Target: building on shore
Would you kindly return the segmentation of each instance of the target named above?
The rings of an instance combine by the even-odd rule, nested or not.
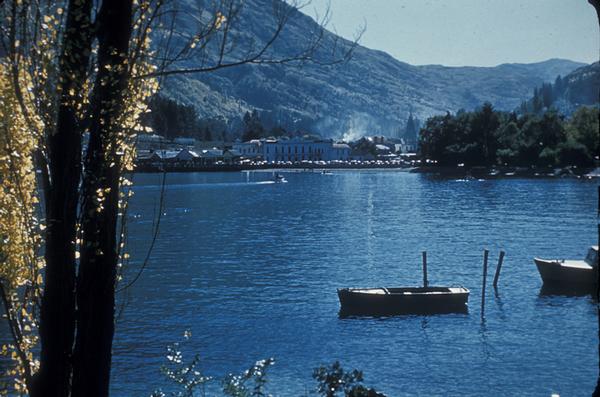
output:
[[[416,142],[404,138],[400,138],[394,143],[395,151],[396,153],[400,154],[415,153],[417,148]]]
[[[267,139],[253,140],[246,142],[233,143],[233,149],[241,154],[243,158],[254,159],[261,158],[268,163],[287,162],[316,161],[347,161],[350,157],[351,147],[344,143],[335,143],[331,140],[307,140],[299,138],[294,138],[290,139]]]
[[[224,149],[213,148],[196,151],[187,149],[175,150],[142,150],[138,152],[137,162],[141,165],[150,166],[156,168],[160,168],[164,166],[189,168],[196,167],[203,167],[223,164],[228,165],[234,164],[240,161],[241,157],[240,153],[231,149]]]

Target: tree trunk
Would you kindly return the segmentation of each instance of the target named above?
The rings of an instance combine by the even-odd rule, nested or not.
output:
[[[77,282],[77,333],[73,361],[73,380],[72,397],[108,396],[114,328],[116,267],[118,259],[116,237],[119,191],[120,164],[117,141],[119,117],[123,109],[130,69],[126,63],[132,29],[132,0],[104,0],[97,19],[98,51],[98,72],[91,105],[90,136],[83,185],[84,203],[82,213],[82,243],[80,267]]]
[[[589,3],[595,8],[597,13],[599,25],[600,23],[600,0],[588,0]]]
[[[47,191],[45,205],[47,224],[45,255],[46,262],[45,277],[45,284],[40,313],[40,338],[41,342],[40,363],[40,370],[30,390],[31,396],[68,396],[70,388],[71,366],[71,357],[75,326],[75,248],[77,213],[79,198],[78,192],[81,167],[81,145],[82,131],[74,104],[84,82],[89,60],[89,50],[91,46],[91,30],[90,19],[92,0],[71,2],[68,6],[66,28],[61,51],[60,64],[61,92],[56,127],[56,131],[49,131],[48,143],[49,185],[44,187]]]

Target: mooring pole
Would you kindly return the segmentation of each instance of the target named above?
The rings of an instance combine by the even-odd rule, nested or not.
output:
[[[503,263],[504,255],[505,257],[505,252],[501,250],[500,254],[497,267],[496,269],[494,278],[493,283],[494,288],[497,288],[498,281],[500,274],[501,268]]]
[[[484,316],[485,296],[486,285],[487,273],[487,268],[489,251],[485,248],[484,253],[483,271],[482,292],[481,310],[481,314],[482,318]]]
[[[427,255],[426,251],[423,251],[422,253],[422,257],[423,275],[423,287],[426,288],[428,287],[427,266]]]

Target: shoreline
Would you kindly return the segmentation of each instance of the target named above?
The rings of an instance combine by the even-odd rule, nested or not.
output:
[[[165,167],[159,167],[148,165],[137,165],[135,172],[151,173],[168,172],[232,172],[270,170],[299,170],[309,172],[314,172],[324,170],[350,170],[373,169],[400,170],[410,171],[415,168],[408,165],[390,164],[310,164],[303,165],[269,164],[255,165],[227,164],[222,165],[204,166],[186,166],[168,165]]]
[[[600,168],[594,167],[585,167],[583,168],[574,166],[558,167],[537,167],[533,166],[527,167],[500,166],[488,167],[458,167],[436,166],[422,166],[414,169],[412,172],[428,174],[434,174],[446,177],[461,177],[469,179],[476,179],[481,178],[485,179],[508,178],[559,178],[590,179],[600,177]]]
[[[232,172],[255,171],[271,171],[318,172],[329,170],[375,170],[400,171],[433,175],[444,177],[453,177],[471,179],[524,178],[560,178],[591,179],[600,177],[600,168],[589,167],[583,168],[570,166],[564,167],[511,167],[507,166],[489,167],[458,167],[436,166],[423,166],[415,167],[406,165],[390,164],[326,164],[302,166],[296,165],[267,164],[261,165],[249,165],[232,164],[228,165],[220,165],[196,167],[184,166],[169,166],[165,168],[145,165],[137,166],[135,173],[159,173],[166,172],[170,173],[191,172]]]

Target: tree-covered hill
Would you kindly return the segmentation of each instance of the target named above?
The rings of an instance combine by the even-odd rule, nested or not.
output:
[[[596,62],[579,68],[565,76],[558,75],[553,83],[545,83],[538,87],[534,88],[533,95],[529,100],[522,103],[519,109],[521,113],[525,113],[530,112],[539,113],[552,107],[564,114],[571,114],[582,105],[592,105],[600,103],[600,62]]]
[[[389,135],[405,125],[411,113],[421,121],[433,115],[465,109],[470,110],[488,100],[499,110],[512,110],[531,95],[533,88],[554,80],[557,75],[566,75],[583,64],[566,60],[556,59],[530,64],[505,64],[494,67],[449,67],[438,65],[415,66],[402,62],[383,52],[359,46],[348,63],[332,66],[324,66],[310,62],[293,66],[271,65],[246,65],[205,74],[175,75],[164,81],[162,94],[182,104],[194,107],[199,118],[220,119],[230,127],[242,125],[243,115],[256,109],[265,124],[279,124],[288,130],[308,130],[326,136],[354,139],[366,134],[378,134]],[[270,37],[273,27],[273,0],[246,0],[236,23],[241,43],[254,40],[257,47]],[[271,51],[273,57],[284,57],[311,39],[311,34],[318,30],[318,24],[311,18],[299,11],[292,14]],[[191,35],[195,26],[193,18],[202,1],[182,0],[174,40]],[[201,57],[190,56],[182,66],[193,67],[204,62]],[[331,41],[338,39],[342,43],[347,42],[326,31],[326,37]],[[229,55],[245,49],[242,44]]]

